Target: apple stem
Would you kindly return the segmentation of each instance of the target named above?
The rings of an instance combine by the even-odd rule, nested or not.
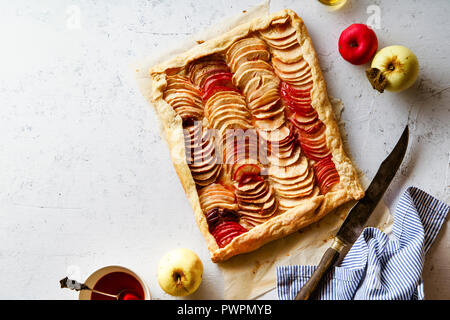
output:
[[[174,277],[176,281],[176,285],[177,287],[182,286],[182,276],[181,274],[177,272],[177,273],[174,274]]]
[[[382,71],[376,68],[370,68],[366,70],[366,75],[372,86],[375,89],[381,93],[383,93],[385,88],[387,85],[387,80]]]

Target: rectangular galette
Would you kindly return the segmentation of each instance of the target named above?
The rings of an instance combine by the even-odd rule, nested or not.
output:
[[[223,261],[235,255],[255,250],[270,241],[283,237],[319,220],[335,208],[352,199],[360,199],[364,193],[353,165],[344,152],[339,130],[326,91],[326,87],[310,37],[302,20],[292,10],[284,10],[272,15],[258,18],[194,47],[183,54],[151,68],[153,104],[162,126],[162,132],[169,146],[172,160],[195,214],[196,221],[205,239],[213,262]]]

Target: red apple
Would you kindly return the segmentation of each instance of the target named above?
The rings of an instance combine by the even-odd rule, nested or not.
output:
[[[347,61],[353,64],[358,65],[364,64],[370,61],[376,52],[378,47],[378,41],[374,31],[364,24],[352,24],[341,33],[339,40],[339,51],[342,57]]]

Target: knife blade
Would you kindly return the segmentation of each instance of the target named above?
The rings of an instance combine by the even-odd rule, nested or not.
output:
[[[365,224],[384,194],[399,168],[407,149],[409,137],[409,128],[406,126],[399,140],[389,155],[381,164],[375,176],[367,189],[364,197],[356,203],[356,204],[349,212],[344,222],[334,238],[334,242],[332,243],[331,247],[327,249],[320,262],[317,268],[311,277],[300,290],[295,299],[298,300],[305,300],[309,299],[316,289],[322,278],[338,259],[345,246],[351,245],[355,242],[361,233]]]

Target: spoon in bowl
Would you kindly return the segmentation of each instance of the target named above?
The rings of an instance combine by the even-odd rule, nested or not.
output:
[[[121,290],[118,294],[112,294],[99,291],[88,287],[86,284],[78,282],[74,280],[68,279],[68,277],[64,277],[66,278],[60,280],[60,284],[61,288],[68,288],[72,290],[78,291],[83,290],[88,290],[94,293],[95,293],[113,298],[117,300],[140,300],[140,298],[132,292],[129,290],[125,289]]]

